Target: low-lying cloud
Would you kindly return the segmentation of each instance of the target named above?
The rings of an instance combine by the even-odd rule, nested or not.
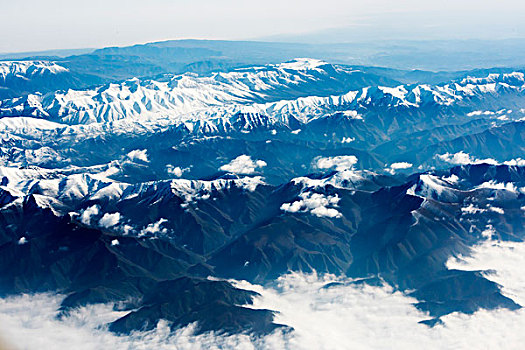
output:
[[[443,318],[444,324],[431,328],[417,322],[429,316],[412,306],[416,300],[393,290],[388,286],[381,287],[352,284],[350,280],[327,275],[291,273],[280,278],[271,286],[253,285],[244,281],[232,281],[236,286],[258,292],[262,295],[254,300],[253,308],[267,308],[277,311],[275,322],[293,326],[293,332],[278,331],[263,337],[240,335],[225,336],[214,333],[194,336],[194,324],[170,333],[167,323],[161,321],[156,329],[149,332],[136,332],[128,336],[117,336],[107,331],[104,325],[125,313],[112,310],[112,305],[94,305],[78,309],[65,318],[59,320],[54,317],[63,297],[49,294],[26,295],[0,300],[0,336],[12,344],[24,349],[174,349],[353,349],[493,349],[518,349],[524,344],[525,311],[493,310],[481,310],[472,315],[454,313]],[[497,242],[489,240],[474,249],[472,256],[449,259],[448,267],[466,270],[494,270],[486,273],[487,278],[501,284],[503,293],[520,304],[525,305],[525,277],[522,272],[522,267],[525,262],[525,243],[515,242]],[[338,282],[327,289],[327,283]]]
[[[133,150],[128,153],[127,156],[131,161],[135,162],[140,161],[138,162],[148,163],[149,161],[147,150],[143,149],[142,150],[138,149],[137,150]]]
[[[346,156],[324,157],[315,158],[313,164],[315,168],[320,169],[333,169],[339,171],[343,171],[348,169],[352,169],[355,164],[356,164],[358,160],[356,156],[352,155],[344,155]]]
[[[435,156],[439,159],[447,163],[455,165],[479,164],[485,163],[486,164],[496,165],[499,163],[495,160],[490,158],[482,159],[478,159],[463,151],[455,153],[447,153]]]
[[[112,227],[116,225],[120,222],[120,213],[116,212],[117,213],[105,213],[101,219],[99,220],[99,224],[101,227],[108,228]]]
[[[300,199],[297,200],[291,203],[283,203],[280,209],[286,212],[296,213],[299,212],[307,213],[308,212],[319,217],[341,218],[342,214],[337,210],[335,208],[340,200],[337,194],[333,196],[310,192],[304,192],[300,194]]]
[[[264,160],[252,160],[250,156],[246,155],[240,155],[234,159],[229,163],[222,166],[218,169],[220,170],[236,174],[242,174],[247,175],[255,173],[257,169],[264,168],[267,164]]]
[[[83,224],[87,225],[91,225],[91,222],[93,217],[98,215],[100,211],[100,207],[98,205],[94,205],[87,208],[81,212],[80,216],[80,220]]]

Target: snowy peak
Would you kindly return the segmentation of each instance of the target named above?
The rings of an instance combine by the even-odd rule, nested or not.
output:
[[[43,76],[51,74],[59,74],[68,72],[68,69],[54,62],[44,61],[0,61],[0,81],[4,81],[12,77],[21,77],[30,78],[36,76]]]
[[[95,89],[59,91],[45,96],[31,95],[24,99],[17,98],[0,102],[0,116],[36,116],[69,124],[82,124],[112,121],[121,119],[139,117],[144,118],[161,115],[177,116],[214,107],[221,107],[294,98],[303,95],[310,95],[320,91],[337,91],[342,83],[352,75],[352,70],[337,68],[337,76],[334,76],[335,68],[317,60],[304,59],[276,65],[270,65],[260,68],[237,69],[231,72],[217,72],[205,77],[190,73],[180,75],[168,75],[159,80],[141,79],[134,78],[118,83],[106,84]],[[332,67],[327,72],[318,67]],[[28,100],[34,101],[29,105]]]
[[[92,89],[59,91],[43,95],[38,94],[0,101],[0,116],[7,117],[20,116],[37,117],[65,124],[87,124],[140,119],[142,123],[154,120],[163,120],[164,125],[179,125],[184,123],[192,133],[217,133],[233,131],[250,131],[260,127],[292,127],[290,123],[308,123],[319,118],[342,113],[352,119],[366,120],[367,113],[380,109],[385,110],[456,107],[460,109],[476,104],[480,99],[497,98],[506,95],[521,95],[524,90],[524,73],[492,74],[482,78],[467,78],[442,85],[401,85],[394,87],[383,86],[359,71],[313,59],[296,59],[285,63],[238,69],[227,72],[216,72],[205,76],[189,73],[178,75],[166,75],[156,80],[135,78],[116,83],[111,83]],[[353,86],[355,77],[370,83],[368,87],[354,90],[345,88]]]
[[[286,69],[299,71],[304,70],[308,70],[319,69],[319,67],[329,65],[329,63],[321,60],[309,58],[297,58],[290,61],[279,64],[272,65],[278,69]]]
[[[68,169],[54,170],[32,167],[24,169],[20,169],[9,167],[0,167],[0,193],[7,191],[10,195],[11,200],[1,202],[3,206],[13,203],[21,203],[20,199],[30,196],[36,196],[40,202],[48,203],[47,207],[53,209],[55,213],[65,215],[64,210],[75,210],[78,205],[86,201],[117,201],[148,195],[157,198],[164,196],[172,197],[174,195],[186,202],[191,202],[203,199],[207,199],[214,193],[234,189],[252,192],[260,185],[266,184],[261,176],[232,178],[228,179],[202,180],[176,179],[161,181],[154,181],[132,184],[125,183],[113,180],[105,177],[119,171],[119,164],[111,164],[80,168],[72,167]]]
[[[459,83],[464,86],[470,84],[481,84],[498,83],[502,83],[514,86],[522,86],[525,82],[525,74],[522,72],[511,72],[513,73],[495,74],[490,74],[486,77],[481,78],[477,77],[469,77],[462,79]]]

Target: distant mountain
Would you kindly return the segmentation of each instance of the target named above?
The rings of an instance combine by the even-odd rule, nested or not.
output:
[[[127,61],[133,61],[137,66],[149,65],[154,69],[168,69],[168,72],[181,72],[184,66],[190,63],[202,61],[215,62],[226,68],[240,67],[238,65],[250,65],[282,62],[298,57],[309,57],[342,64],[386,67],[404,70],[455,71],[497,67],[522,67],[525,54],[523,47],[524,39],[490,40],[424,40],[420,41],[400,40],[358,40],[350,43],[347,39],[328,44],[308,42],[303,41],[299,43],[294,39],[285,42],[259,41],[184,40],[174,40],[117,48],[110,48],[98,50],[87,56],[83,55],[78,58],[83,60],[87,58],[100,61],[99,65],[110,67],[114,64],[121,64]],[[72,67],[82,69],[76,58],[66,59]]]
[[[308,57],[352,66],[368,74],[378,75],[405,84],[423,83],[436,84],[461,78],[468,74],[479,76],[486,74],[482,69],[491,69],[491,72],[510,73],[523,67],[522,41],[516,40],[497,41],[372,41],[365,43],[315,44],[250,41],[192,40],[175,40],[122,47],[113,47],[94,50],[86,50],[13,54],[0,57],[5,60],[26,60],[55,62],[69,71],[71,76],[68,83],[62,79],[55,83],[50,77],[45,84],[30,80],[26,82],[23,89],[18,89],[16,83],[12,88],[9,82],[0,84],[1,88],[14,89],[10,95],[4,92],[0,98],[23,95],[29,93],[50,91],[45,88],[53,85],[56,89],[78,88],[89,87],[95,84],[112,82],[134,78],[150,78],[167,73],[178,74],[190,72],[205,74],[219,71],[223,72],[238,68],[284,62],[299,57]],[[495,69],[492,67],[508,67]]]
[[[0,99],[14,98],[30,94],[35,92],[46,93],[63,89],[82,88],[90,85],[99,84],[103,81],[94,76],[80,74],[72,72],[68,69],[57,63],[52,61],[0,61]]]
[[[17,60],[44,59],[54,59],[66,57],[74,55],[79,55],[86,54],[90,53],[96,49],[93,48],[83,48],[79,49],[64,49],[50,50],[38,51],[20,52],[4,53],[0,53],[0,60]]]

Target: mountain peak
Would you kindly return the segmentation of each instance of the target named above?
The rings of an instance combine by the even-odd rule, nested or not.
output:
[[[309,70],[318,68],[321,66],[328,65],[328,63],[324,61],[318,59],[308,58],[295,58],[295,59],[282,63],[276,65],[276,67],[283,69],[298,70]]]

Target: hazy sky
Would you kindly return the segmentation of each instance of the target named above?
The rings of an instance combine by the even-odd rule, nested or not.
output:
[[[414,0],[379,0],[375,1],[351,0],[271,0],[259,1],[237,0],[44,0],[0,0],[0,52],[30,51],[47,49],[97,47],[138,43],[177,38],[246,39],[313,32],[336,28],[348,28],[342,32],[327,31],[321,40],[363,40],[379,38],[392,39],[525,37],[525,2],[516,0],[436,0],[432,1]],[[283,38],[302,39],[296,35]]]

